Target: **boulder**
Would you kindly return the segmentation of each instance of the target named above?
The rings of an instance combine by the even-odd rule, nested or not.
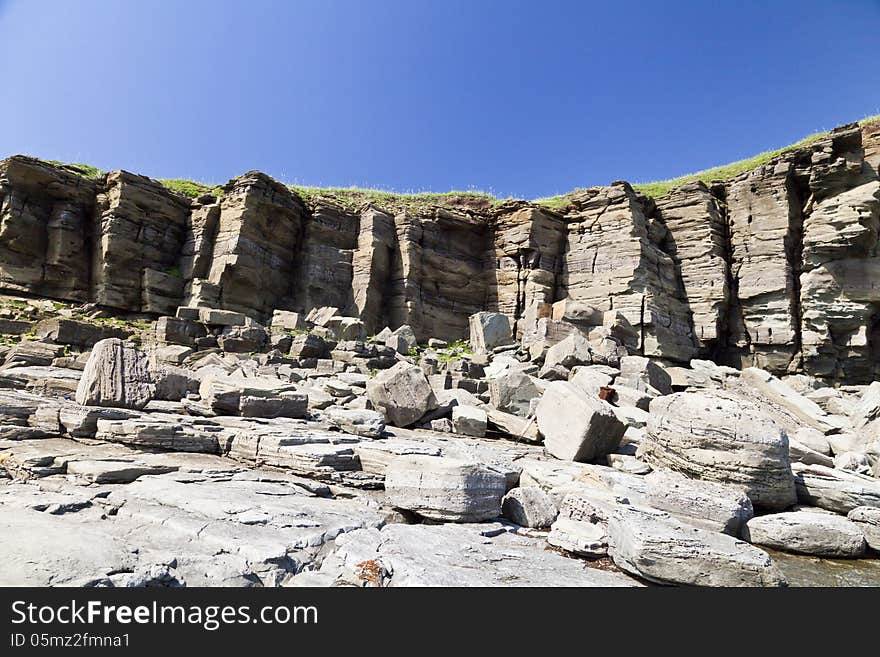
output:
[[[677,520],[665,512],[621,504],[608,520],[609,553],[618,567],[627,572],[658,583],[724,587],[741,586],[785,586],[785,580],[776,569],[767,553],[729,535],[696,527]]]
[[[538,429],[543,436],[546,450],[557,458],[574,461],[586,461],[603,456],[617,449],[626,427],[616,416],[610,404],[597,398],[587,396],[580,388],[568,382],[556,381],[549,384],[537,407],[536,414]]]
[[[733,485],[745,491],[755,506],[770,509],[783,509],[795,503],[796,497],[790,461],[788,438],[778,426],[754,404],[720,391],[700,391],[674,393],[651,401],[646,437],[641,447],[641,458],[656,468],[668,468],[695,479]]]
[[[380,372],[367,383],[367,395],[376,410],[382,412],[388,422],[394,426],[405,427],[413,424],[437,405],[436,397],[421,368],[405,362],[401,362],[391,368]]]
[[[563,499],[558,516],[552,524],[547,540],[549,544],[576,555],[589,558],[606,556],[608,552],[608,519],[618,504],[626,502],[625,498],[619,498],[607,491],[589,488],[584,488],[566,495]]]
[[[400,354],[407,355],[418,347],[417,335],[409,325],[403,325],[392,332],[385,340],[385,345],[393,349]]]
[[[326,415],[331,424],[345,432],[360,436],[374,438],[381,436],[385,428],[385,420],[381,413],[365,409],[347,409],[334,406],[326,409]]]
[[[426,456],[401,456],[394,459],[388,466],[385,477],[385,488],[389,503],[395,507],[413,511],[425,517],[446,522],[480,522],[501,516],[501,501],[507,489],[506,477],[502,474],[475,463],[450,458]]]
[[[880,480],[850,472],[831,468],[820,465],[807,465],[796,463],[791,466],[794,473],[798,499],[801,503],[821,508],[844,515],[859,506],[880,507]]]
[[[743,528],[742,537],[751,543],[778,550],[822,557],[852,558],[862,556],[866,548],[865,538],[858,525],[843,517],[830,513],[810,511],[793,512],[764,515],[750,519]]]
[[[518,487],[511,490],[505,495],[502,501],[502,512],[505,518],[518,525],[524,527],[541,529],[549,527],[557,517],[558,511],[551,497],[544,492],[540,487],[531,486],[527,487]]]
[[[291,331],[305,329],[305,324],[304,319],[301,313],[275,309],[273,313],[270,325],[272,329],[291,330]]]
[[[296,385],[267,377],[244,377],[216,372],[206,375],[201,379],[199,390],[202,402],[215,413],[251,417],[278,417],[301,418],[306,416],[308,409],[308,395],[297,390]]]
[[[880,507],[871,507],[861,506],[853,509],[848,513],[847,518],[857,526],[864,535],[868,547],[875,551],[880,551]]]
[[[147,354],[132,345],[117,338],[109,338],[95,343],[77,387],[75,396],[77,403],[86,406],[97,406],[139,409],[144,408],[152,398],[154,387]]]
[[[290,356],[297,359],[322,358],[327,352],[327,346],[324,340],[315,333],[294,335],[289,351]]]
[[[56,317],[40,321],[34,327],[34,333],[38,338],[47,340],[59,344],[71,345],[86,348],[91,347],[101,340],[109,338],[117,338],[124,339],[130,335],[131,331],[105,324],[61,318]]]
[[[451,418],[453,430],[457,434],[482,438],[485,435],[487,426],[487,413],[482,409],[474,406],[458,404],[452,407],[452,413]]]
[[[643,391],[654,391],[661,395],[672,394],[671,377],[661,366],[651,359],[640,356],[625,356],[620,359],[620,373],[615,382],[615,386],[626,386]]]
[[[186,346],[191,347],[195,345],[196,339],[206,336],[206,331],[203,325],[193,321],[176,317],[164,316],[158,319],[155,324],[155,332],[156,338],[159,342]]]
[[[246,325],[248,319],[244,314],[227,310],[208,308],[199,308],[199,321],[210,326],[226,327]]]
[[[469,317],[470,344],[476,353],[485,353],[491,351],[496,347],[512,343],[512,331],[510,321],[507,315],[495,312],[478,312]]]
[[[558,366],[570,369],[577,365],[588,365],[592,363],[592,351],[589,340],[580,331],[575,331],[564,339],[549,348],[545,356],[542,372],[548,371]]]
[[[532,400],[541,397],[544,385],[540,381],[520,371],[509,369],[489,380],[489,391],[491,403],[496,409],[522,417],[528,417]]]

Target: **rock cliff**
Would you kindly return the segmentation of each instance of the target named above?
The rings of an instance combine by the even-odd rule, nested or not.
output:
[[[373,202],[357,208],[324,194],[307,198],[260,172],[249,172],[222,186],[222,193],[186,198],[150,179],[119,170],[90,180],[71,168],[17,155],[0,162],[0,289],[73,302],[89,302],[120,311],[168,315],[181,305],[238,311],[264,323],[275,310],[307,311],[319,306],[335,306],[343,315],[360,317],[368,333],[409,324],[421,341],[430,337],[452,340],[467,336],[468,316],[483,309],[506,313],[522,334],[536,318],[549,316],[549,304],[566,298],[623,315],[638,333],[638,353],[675,363],[703,357],[740,367],[753,365],[777,373],[806,373],[829,382],[868,382],[876,377],[880,351],[880,261],[877,251],[880,222],[880,122],[847,125],[726,181],[689,183],[652,200],[625,182],[575,192],[553,207],[526,201],[491,202],[452,196],[442,201],[409,204]]]

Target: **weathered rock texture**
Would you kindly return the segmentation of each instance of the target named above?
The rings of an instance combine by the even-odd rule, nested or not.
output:
[[[690,182],[654,202],[623,182],[576,192],[555,209],[520,201],[496,203],[455,195],[443,201],[355,208],[334,202],[329,194],[307,199],[264,174],[252,171],[226,183],[219,198],[208,194],[191,201],[149,179],[119,170],[90,180],[68,168],[17,155],[0,162],[0,288],[69,301],[89,301],[121,311],[169,314],[179,305],[234,310],[265,324],[276,310],[307,312],[316,307],[335,307],[341,316],[360,317],[368,334],[409,324],[420,341],[431,337],[452,340],[468,337],[468,317],[481,310],[507,314],[516,337],[538,330],[549,346],[566,335],[556,335],[549,304],[565,299],[621,314],[636,329],[632,353],[685,362],[698,355],[739,366],[756,366],[776,374],[804,372],[830,382],[862,383],[875,377],[880,346],[880,288],[872,284],[880,272],[877,247],[880,224],[880,123],[844,126],[730,180],[709,185]]]

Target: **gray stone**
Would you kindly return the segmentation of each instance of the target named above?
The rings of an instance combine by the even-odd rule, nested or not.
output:
[[[794,504],[796,497],[790,463],[788,439],[784,432],[754,404],[719,391],[681,392],[654,399],[651,403],[647,434],[641,448],[641,458],[656,468],[665,467],[693,478],[736,486],[744,490],[755,506],[771,509],[783,509]]]
[[[115,337],[96,342],[76,389],[76,400],[80,405],[143,409],[152,397],[154,387],[147,354]]]
[[[880,507],[873,507],[861,506],[853,509],[848,513],[847,518],[859,528],[863,534],[867,543],[868,547],[875,551],[880,551]]]
[[[487,425],[487,413],[480,408],[473,406],[457,404],[452,409],[452,426],[455,433],[468,436],[481,437],[485,436]]]
[[[664,512],[620,504],[607,522],[610,540],[609,553],[616,564],[625,571],[659,583],[705,586],[782,586],[785,581],[775,567],[767,553],[731,536],[685,524]]]
[[[791,466],[794,473],[798,500],[802,503],[846,515],[858,506],[880,507],[880,480],[850,472],[817,465],[807,465],[796,463]]]
[[[554,502],[540,487],[517,487],[508,492],[502,500],[502,512],[505,518],[518,525],[525,527],[541,529],[549,527],[557,517],[558,511]]]
[[[403,325],[391,333],[385,340],[385,345],[393,349],[400,354],[407,355],[418,347],[417,338],[412,328],[408,325]]]
[[[850,558],[862,556],[866,548],[866,542],[862,532],[857,524],[837,515],[822,512],[798,511],[799,512],[770,514],[753,518],[746,523],[742,535],[744,539],[752,543],[779,550],[823,557],[838,557]]]
[[[375,438],[381,436],[385,428],[385,420],[381,413],[375,411],[363,409],[347,409],[336,407],[331,407],[325,410],[328,420],[343,431],[360,436]]]
[[[496,409],[522,417],[528,417],[531,401],[541,396],[544,386],[540,381],[520,371],[508,370],[488,380],[491,403]]]
[[[402,456],[393,460],[388,466],[385,477],[385,489],[390,505],[412,511],[426,517],[447,522],[478,522],[498,517],[501,513],[501,501],[507,489],[505,476],[477,464],[456,459],[425,456]]]
[[[380,372],[367,385],[367,395],[376,410],[382,412],[388,423],[401,427],[412,425],[430,410],[436,407],[436,398],[423,372],[420,368],[405,362],[401,362],[391,368]]]
[[[603,400],[589,397],[579,388],[569,382],[550,382],[538,405],[536,413],[538,429],[544,437],[546,450],[558,458],[575,461],[586,461],[603,456],[614,451],[618,447],[626,427],[618,420],[609,404]]]
[[[492,350],[496,347],[508,344],[512,341],[512,332],[509,318],[506,314],[491,312],[479,312],[470,316],[469,320],[470,344],[476,353],[485,353]]]
[[[643,391],[653,389],[661,395],[672,394],[671,378],[667,372],[653,360],[642,356],[626,356],[620,359],[620,374],[615,381],[616,386],[624,385]]]

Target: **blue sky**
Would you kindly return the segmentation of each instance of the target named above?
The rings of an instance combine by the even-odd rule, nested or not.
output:
[[[623,179],[636,182],[667,178],[735,160],[880,111],[880,0],[653,1],[603,2],[549,0],[310,0],[227,2],[220,1],[0,0],[0,157],[20,152],[51,159],[87,162],[105,170],[123,168],[156,177],[182,177],[218,183],[251,169],[261,169],[287,183],[376,187],[403,192],[479,188],[501,195],[533,198]]]

